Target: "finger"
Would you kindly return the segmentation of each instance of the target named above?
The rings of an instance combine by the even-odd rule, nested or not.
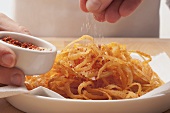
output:
[[[107,8],[111,3],[113,0],[87,0],[86,5],[86,7],[89,12],[96,13],[100,13],[107,9]]]
[[[15,65],[16,61],[16,56],[14,52],[9,48],[5,46],[0,44],[0,65],[6,67],[13,67]]]
[[[24,73],[20,70],[16,68],[7,68],[0,66],[0,83],[8,85],[12,85],[21,86],[23,85],[25,80]]]
[[[21,26],[11,19],[2,13],[0,13],[0,31],[7,31],[18,32],[26,34],[31,34],[29,32],[25,27]]]
[[[104,11],[100,13],[95,13],[93,14],[95,19],[96,20],[100,22],[104,22],[105,20],[105,11]]]
[[[119,9],[122,2],[122,0],[116,0],[111,3],[111,4],[107,9],[105,13],[105,20],[111,23],[115,23],[117,21],[121,18],[121,15],[119,13]]]
[[[121,6],[119,11],[121,16],[124,16],[125,17],[129,15],[140,5],[143,0],[124,0],[124,1]]]
[[[82,11],[87,12],[88,12],[87,7],[86,9],[86,4],[87,0],[79,0],[79,4]]]
[[[96,13],[94,13],[95,11],[93,11],[91,10],[93,12],[93,15],[94,17],[97,21],[102,22],[105,21],[105,11],[102,11],[101,12],[99,11],[98,12],[96,11]],[[84,12],[90,12],[88,10],[90,10],[90,8],[89,9],[86,8],[86,6],[91,7],[91,6],[89,6],[91,3],[89,3],[89,2],[91,2],[91,0],[79,0],[80,3],[80,7]],[[94,6],[96,6],[95,3]],[[88,2],[88,3],[87,2]],[[93,4],[93,3],[92,4]]]

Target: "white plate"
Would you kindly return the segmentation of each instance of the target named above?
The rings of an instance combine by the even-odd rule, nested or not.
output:
[[[21,94],[16,96],[8,97],[7,100],[10,104],[19,109],[22,111],[29,113],[161,113],[169,109],[170,107],[170,95],[161,95],[148,98],[144,98],[140,99],[140,98],[133,99],[113,100],[84,100],[64,99],[59,99],[48,97],[39,96],[27,94]]]
[[[127,99],[117,100],[85,100],[65,99],[60,99],[42,96],[33,95],[27,94],[19,94],[21,95],[12,96],[7,98],[7,101],[12,105],[22,111],[29,113],[162,113],[167,110],[170,109],[170,94],[164,94],[156,96],[144,98]],[[162,76],[161,77],[165,76],[163,80],[165,80],[170,81],[169,72],[170,62],[169,58],[165,53],[158,55],[153,61],[151,66],[153,66],[152,68],[157,71],[158,75]],[[160,68],[161,67],[162,67],[163,66],[168,68]],[[157,65],[159,68],[156,68]]]

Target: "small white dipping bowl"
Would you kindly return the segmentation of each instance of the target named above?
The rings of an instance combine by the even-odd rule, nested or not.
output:
[[[17,57],[17,61],[15,67],[19,68],[20,69],[27,75],[36,75],[43,74],[49,71],[52,67],[56,56],[57,50],[55,46],[48,42],[39,38],[32,36],[20,33],[13,32],[1,31],[0,32],[0,44],[2,44],[12,49],[15,53]],[[48,50],[42,50],[42,51],[19,47],[8,43],[1,40],[1,39],[6,36],[10,36],[12,38],[21,42],[25,42],[30,43],[39,47],[45,48]]]

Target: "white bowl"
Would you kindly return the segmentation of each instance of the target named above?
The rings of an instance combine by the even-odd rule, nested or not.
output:
[[[17,57],[17,61],[15,66],[20,69],[27,75],[36,75],[45,73],[51,69],[55,59],[57,51],[56,47],[50,43],[46,41],[36,37],[24,34],[14,32],[0,31],[0,38],[1,39],[5,36],[9,36],[12,38],[22,42],[28,42],[33,44],[39,47],[47,48],[47,50],[42,50],[42,51],[19,47],[8,43],[1,40],[0,41],[0,44],[2,44],[12,49],[15,53]],[[48,50],[49,49],[51,50]]]

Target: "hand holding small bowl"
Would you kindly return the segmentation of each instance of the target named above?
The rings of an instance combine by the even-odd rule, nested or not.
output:
[[[35,75],[42,74],[50,70],[51,69],[55,59],[57,51],[56,47],[50,43],[46,41],[36,37],[24,34],[13,32],[1,31],[0,34],[0,44],[2,44],[12,49],[15,53],[17,57],[17,61],[15,67],[16,67],[22,70],[27,75]],[[16,44],[18,43],[17,41],[24,43],[24,44],[32,44],[32,47],[29,47],[27,48],[28,45],[24,46],[26,47],[21,47],[18,45]],[[8,38],[6,37],[10,38],[5,41],[4,37]],[[10,42],[15,41],[12,43]]]

